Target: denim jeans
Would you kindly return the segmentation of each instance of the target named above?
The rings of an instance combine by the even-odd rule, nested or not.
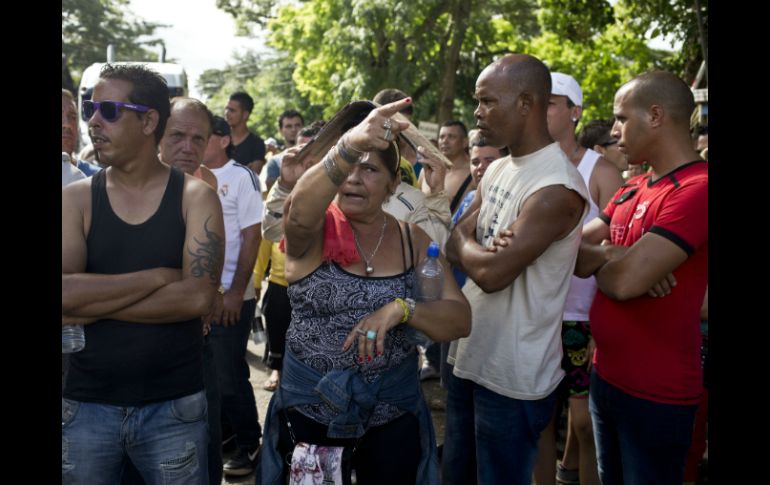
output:
[[[629,485],[653,484],[660,485],[682,485],[686,455],[691,441],[696,405],[673,405],[659,403],[631,396],[603,380],[593,371],[589,388],[589,410],[591,414],[596,445],[599,475],[604,485],[624,484]]]
[[[217,324],[212,325],[208,340],[213,352],[221,399],[221,415],[236,435],[236,443],[239,448],[253,450],[260,443],[261,431],[253,389],[249,381],[250,371],[246,356],[247,346],[251,329],[251,322],[255,315],[256,299],[243,301],[239,320],[235,325],[227,327]]]
[[[551,418],[556,400],[556,391],[541,400],[519,400],[500,395],[469,380],[458,378],[452,374],[448,376],[448,391],[444,448],[442,460],[443,483],[454,485],[491,484],[530,485],[536,456],[539,437]]]
[[[207,337],[205,336],[203,350],[204,381],[208,410],[208,427],[209,433],[208,452],[208,469],[210,485],[221,485],[223,472],[223,462],[221,444],[220,399],[212,350]],[[128,461],[124,469],[121,485],[146,485],[144,481],[134,465]]]
[[[150,404],[138,407],[124,407],[88,402],[75,401],[62,398],[62,484],[112,485],[120,483],[124,466],[129,459],[138,470],[148,485],[163,484],[200,484],[208,481],[207,456],[208,433],[207,428],[207,404],[204,390],[194,394],[173,400]]]

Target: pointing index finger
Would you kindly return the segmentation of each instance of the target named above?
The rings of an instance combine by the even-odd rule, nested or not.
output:
[[[377,108],[378,113],[386,117],[389,117],[402,110],[408,106],[413,102],[410,96],[401,100],[395,101]]]

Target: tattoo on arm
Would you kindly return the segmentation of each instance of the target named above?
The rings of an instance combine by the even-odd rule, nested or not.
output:
[[[196,238],[193,238],[197,246],[194,250],[188,246],[188,253],[192,256],[191,271],[192,276],[197,278],[208,277],[212,285],[219,285],[224,253],[224,239],[216,233],[209,230],[207,224],[210,219],[209,217],[204,224],[205,240],[201,241]]]

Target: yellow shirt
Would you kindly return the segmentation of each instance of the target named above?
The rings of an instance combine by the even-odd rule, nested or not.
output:
[[[285,277],[285,254],[279,250],[279,242],[274,242],[272,245],[270,259],[271,257],[271,267],[268,281],[287,287],[288,283]]]
[[[406,159],[402,157],[400,161],[399,171],[400,179],[404,182],[417,188],[419,188],[418,183],[418,179],[411,163]]]
[[[261,289],[262,281],[270,259],[272,241],[261,239],[261,240],[253,272],[254,276],[253,279],[255,289]]]

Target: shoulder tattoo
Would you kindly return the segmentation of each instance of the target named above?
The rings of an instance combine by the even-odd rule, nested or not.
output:
[[[205,237],[201,240],[194,238],[194,247],[188,247],[187,251],[192,256],[191,273],[193,277],[200,278],[207,278],[211,281],[212,285],[219,285],[219,280],[223,265],[224,249],[224,238],[218,234],[208,229],[207,225],[211,217],[208,217],[204,224],[204,229]]]

